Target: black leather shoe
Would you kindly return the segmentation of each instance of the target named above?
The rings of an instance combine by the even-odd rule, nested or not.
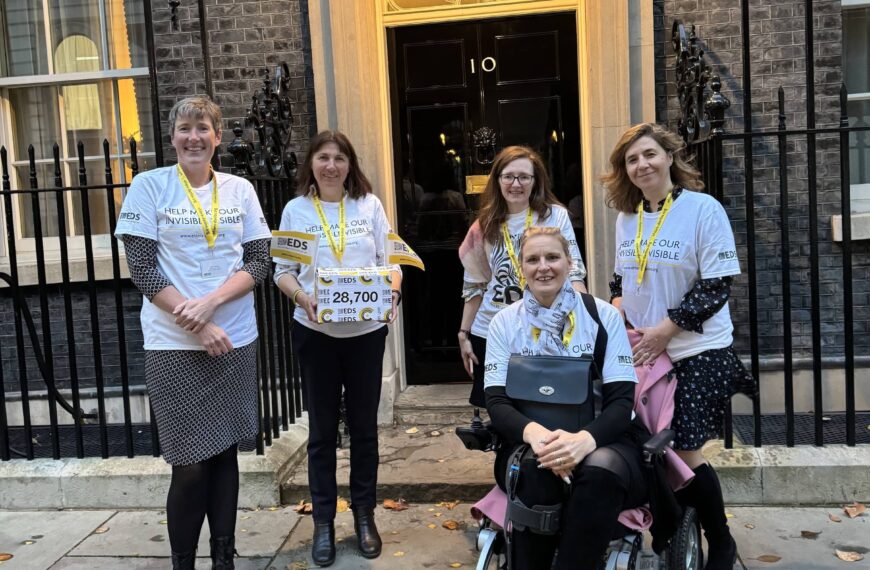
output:
[[[192,551],[181,553],[172,552],[172,566],[173,570],[195,570],[196,549],[192,550]]]
[[[234,536],[227,536],[223,537],[210,538],[210,545],[212,564],[212,570],[234,570],[234,557],[235,553],[234,544]]]
[[[382,547],[382,541],[375,524],[373,511],[373,507],[363,507],[365,508],[353,509],[354,519],[354,526],[358,541],[358,546],[360,551],[364,557],[370,559],[378,557],[381,553]]]
[[[335,533],[333,520],[325,523],[315,523],[312,547],[312,558],[315,564],[319,566],[324,567],[332,565],[335,559]]]

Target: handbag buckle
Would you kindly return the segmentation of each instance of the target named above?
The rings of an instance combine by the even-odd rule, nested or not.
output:
[[[555,389],[553,387],[549,386],[541,386],[538,391],[543,395],[546,396],[550,396],[554,394],[555,393]]]

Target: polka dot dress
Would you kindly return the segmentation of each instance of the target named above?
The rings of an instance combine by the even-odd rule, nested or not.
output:
[[[208,459],[234,445],[253,438],[258,432],[256,357],[257,341],[213,358],[203,351],[173,350],[145,350],[145,371],[146,383],[157,425],[162,452],[165,460],[172,465],[188,465]]]
[[[677,387],[674,399],[674,414],[672,426],[676,433],[674,447],[679,450],[696,450],[701,448],[708,439],[722,438],[725,410],[747,373],[733,348],[729,347],[722,349],[712,349],[674,363],[674,370],[670,373],[676,375]]]

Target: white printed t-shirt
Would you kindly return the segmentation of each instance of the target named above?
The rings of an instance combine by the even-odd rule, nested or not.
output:
[[[299,231],[320,236],[315,266],[301,264],[278,258],[272,258],[277,265],[275,277],[276,282],[288,272],[296,277],[304,292],[309,295],[313,294],[317,267],[326,268],[360,268],[386,265],[386,237],[392,230],[380,201],[374,194],[370,193],[358,199],[345,198],[346,244],[341,264],[336,260],[311,197],[301,196],[288,202],[283,211],[280,226],[281,231]],[[343,323],[327,323],[319,324],[309,321],[303,308],[297,305],[293,318],[302,325],[330,336],[340,338],[357,336],[371,332],[386,325],[379,321]],[[320,202],[337,246],[339,242],[339,202]],[[391,270],[401,271],[398,265],[392,265]]]
[[[638,214],[619,213],[616,225],[616,240],[617,246],[615,272],[622,277],[622,307],[629,322],[638,328],[655,326],[667,316],[668,309],[678,309],[685,294],[689,292],[698,280],[736,275],[740,273],[733,233],[724,208],[712,197],[702,193],[684,190],[673,203],[652,247],[642,285],[637,284],[638,265],[635,256],[634,245],[637,229]],[[703,324],[703,334],[682,330],[672,338],[667,347],[668,356],[675,361],[709,350],[731,346],[733,328],[728,307],[726,303],[719,311]],[[644,213],[642,249],[646,247],[647,241],[660,215],[660,211],[655,213]]]
[[[175,287],[186,298],[200,297],[216,289],[243,266],[243,244],[254,240],[270,238],[271,234],[253,186],[245,179],[216,171],[219,201],[219,232],[213,252],[209,249],[199,219],[184,190],[174,166],[142,172],[134,178],[122,205],[115,236],[132,235],[157,241],[157,269],[170,280]],[[145,350],[205,350],[196,337],[175,324],[175,317],[144,298],[140,316]],[[244,346],[257,339],[257,331],[253,291],[217,308],[212,321],[226,332],[234,348]],[[194,190],[209,222],[211,218],[212,181]],[[214,269],[204,278],[201,263],[212,259]]]
[[[506,383],[508,363],[512,355],[538,355],[537,344],[532,335],[532,329],[528,321],[524,303],[519,301],[496,314],[490,323],[485,362],[484,388],[504,387]],[[595,298],[600,320],[608,335],[608,339],[602,372],[602,383],[620,381],[637,382],[633,364],[632,351],[624,324],[618,311],[606,302]],[[587,312],[582,300],[578,299],[574,312],[576,327],[568,348],[570,356],[594,356],[594,345],[599,327]]]
[[[484,293],[480,306],[472,324],[471,333],[478,337],[487,338],[490,321],[497,312],[519,300],[523,293],[519,286],[519,278],[514,269],[503,240],[500,229],[498,239],[494,245],[486,241],[484,247],[492,271],[492,275]],[[538,215],[533,212],[532,219],[532,226],[547,227],[558,227],[564,238],[568,241],[571,264],[570,279],[582,281],[586,274],[585,268],[567,210],[559,205],[552,205],[550,216],[538,220]],[[519,240],[525,230],[526,210],[507,217],[508,231],[514,246],[517,257],[519,257]],[[465,274],[465,282],[472,278]]]

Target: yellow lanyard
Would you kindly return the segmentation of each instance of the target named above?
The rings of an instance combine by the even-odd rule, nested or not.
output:
[[[211,223],[210,227],[202,206],[193,189],[180,164],[177,164],[176,168],[181,183],[185,191],[190,202],[194,208],[201,224],[209,248],[213,249],[218,235],[219,225],[219,209],[218,186],[216,174],[210,166],[210,172],[213,184],[212,191],[211,218]]]
[[[523,275],[520,263],[515,252],[514,246],[509,233],[507,222],[503,222],[501,227],[505,246],[509,257],[515,271],[519,278],[519,283],[520,289],[524,289],[526,281]],[[530,227],[532,222],[532,210],[530,207],[527,209],[525,222],[524,231]]]
[[[658,219],[648,240],[645,248],[641,251],[641,243],[643,235],[643,224],[644,218],[643,201],[638,205],[637,214],[638,212],[637,232],[634,245],[635,255],[638,266],[637,285],[642,284],[651,249],[652,246],[667,216],[673,202],[672,193],[669,191],[659,215]]]
[[[568,314],[568,326],[564,332],[562,342],[566,349],[569,348],[574,332],[576,324],[574,313],[573,311]],[[533,340],[538,343],[541,331],[538,327],[532,327],[532,334]]]
[[[339,244],[337,245],[318,196],[314,195],[313,200],[314,205],[322,225],[323,231],[327,238],[330,248],[339,264],[341,265],[346,243],[345,228],[346,223],[345,218],[345,205],[343,195],[339,205]]]

